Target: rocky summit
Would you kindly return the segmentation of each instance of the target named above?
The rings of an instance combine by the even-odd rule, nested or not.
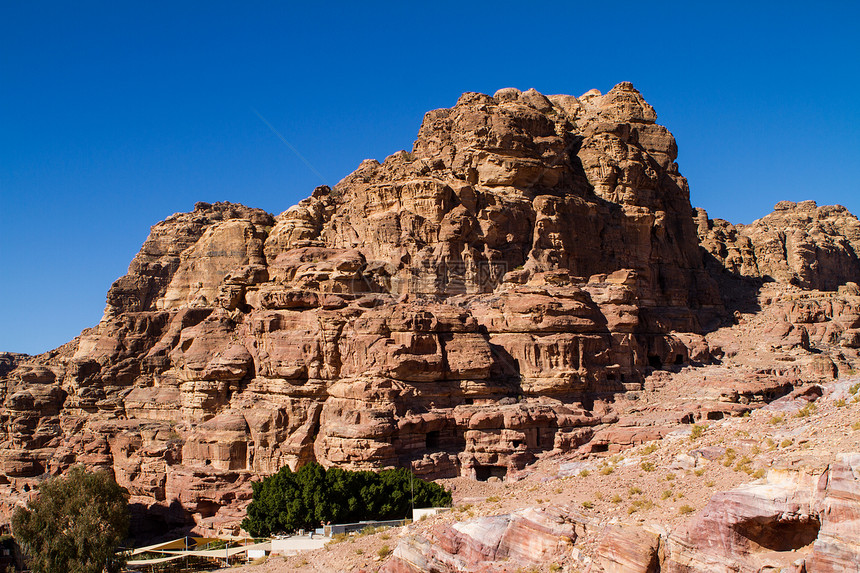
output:
[[[664,436],[680,426],[744,414],[809,383],[829,380],[860,366],[860,222],[843,207],[781,202],[771,214],[749,225],[732,225],[691,206],[688,183],[678,170],[676,141],[637,90],[625,81],[603,95],[593,90],[579,97],[506,89],[490,95],[466,92],[452,108],[427,112],[411,152],[401,151],[383,161],[367,160],[334,188],[322,187],[278,216],[233,203],[200,203],[155,225],[126,275],[110,286],[103,320],[70,343],[38,357],[7,354],[0,357],[3,436],[0,480],[5,514],[46,476],[58,474],[77,463],[108,468],[132,494],[141,535],[192,524],[199,532],[236,531],[251,494],[250,481],[315,460],[326,466],[362,469],[404,466],[427,478],[518,479],[539,459],[609,453]],[[677,399],[639,410],[628,406],[649,392],[678,382]],[[528,512],[513,520],[538,519]]]

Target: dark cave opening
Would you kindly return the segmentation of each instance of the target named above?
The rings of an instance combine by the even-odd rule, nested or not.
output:
[[[504,466],[480,465],[475,465],[475,477],[477,481],[486,481],[492,477],[496,477],[503,480],[505,477],[508,469]]]
[[[809,516],[808,520],[804,521],[800,520],[780,521],[775,520],[766,522],[754,521],[747,522],[736,525],[735,529],[739,534],[765,549],[776,551],[790,551],[802,548],[814,542],[819,534],[820,523],[815,516]]]
[[[436,449],[439,447],[440,439],[440,431],[428,431],[425,437],[425,447],[428,449]]]

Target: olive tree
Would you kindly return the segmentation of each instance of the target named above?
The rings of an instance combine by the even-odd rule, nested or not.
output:
[[[124,557],[115,553],[127,535],[129,526],[128,491],[116,483],[110,474],[104,471],[91,472],[82,466],[74,466],[65,475],[49,479],[40,485],[37,497],[24,507],[16,508],[12,518],[13,534],[29,558],[30,567],[34,573],[97,573],[118,571],[124,564]]]

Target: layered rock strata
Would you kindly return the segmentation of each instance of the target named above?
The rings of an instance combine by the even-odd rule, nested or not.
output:
[[[787,283],[806,289],[833,291],[848,283],[860,284],[860,265],[857,258],[860,253],[860,221],[842,206],[818,206],[815,201],[808,200],[798,203],[787,201],[778,202],[772,213],[748,225],[733,225],[721,219],[711,220],[703,209],[697,209],[695,217],[702,246],[719,264],[735,274]]]
[[[2,360],[0,482],[8,500],[20,499],[42,479],[78,463],[111,469],[140,509],[170,524],[193,522],[201,530],[235,527],[250,496],[249,481],[310,461],[350,468],[410,467],[423,477],[468,476],[483,480],[511,476],[542,455],[640,442],[653,434],[609,431],[618,420],[611,404],[623,393],[641,391],[647,373],[710,362],[722,353],[703,336],[726,318],[721,273],[788,280],[801,287],[856,289],[857,220],[838,208],[786,207],[755,231],[738,230],[692,210],[687,182],[679,173],[675,140],[632,84],[621,83],[604,96],[594,90],[578,98],[507,89],[493,95],[465,93],[453,108],[428,112],[411,152],[398,152],[381,163],[369,159],[334,188],[324,187],[278,216],[230,203],[205,204],[156,224],[127,273],[110,287],[103,320],[64,348],[30,359],[10,355]],[[802,351],[813,352],[810,340],[857,348],[857,303],[847,299],[802,311],[803,300],[786,310],[784,339],[794,332]],[[780,260],[769,245],[780,224],[793,226],[792,246]],[[828,375],[826,363],[806,376]],[[779,383],[777,394],[793,386]]]
[[[479,518],[436,527],[426,536],[406,538],[397,545],[392,556],[380,571],[387,573],[416,573],[426,571],[473,571],[486,573],[508,571],[512,562],[522,568],[542,565],[568,553],[576,538],[576,520],[559,508],[527,509],[514,513]]]

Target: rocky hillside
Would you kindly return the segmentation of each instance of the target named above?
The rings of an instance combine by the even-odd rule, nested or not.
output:
[[[327,572],[335,571],[399,573],[477,571],[485,573],[522,572],[684,573],[835,572],[858,571],[860,548],[860,453],[860,377],[854,376],[842,381],[807,387],[743,416],[679,426],[663,438],[613,453],[579,456],[567,454],[540,459],[519,481],[477,482],[460,477],[443,481],[455,491],[455,509],[408,525],[335,541],[323,549],[228,571],[235,573]],[[646,408],[664,400],[677,400],[679,387],[695,379],[681,372],[676,383],[639,395]],[[635,402],[630,401],[625,415],[637,416]]]
[[[454,107],[427,113],[411,152],[398,152],[381,163],[369,159],[334,188],[323,187],[277,217],[242,205],[201,203],[156,225],[126,274],[111,286],[102,322],[62,348],[37,357],[0,357],[3,440],[0,475],[5,511],[28,496],[39,481],[76,463],[109,468],[133,494],[140,536],[188,525],[202,532],[235,530],[250,496],[250,480],[310,461],[353,468],[408,467],[428,478],[517,479],[541,458],[613,451],[667,435],[678,425],[742,414],[811,381],[832,378],[859,365],[859,221],[841,207],[780,203],[775,213],[747,226],[734,226],[692,209],[686,180],[679,173],[675,140],[632,84],[622,82],[605,95],[593,90],[578,98],[506,89],[489,96],[467,92]],[[678,399],[654,405],[642,415],[627,415],[629,397],[669,384],[676,372],[712,368],[712,375],[679,387]],[[755,343],[769,346],[754,355],[729,326],[753,320],[766,309],[771,317],[756,333]],[[750,359],[737,370],[719,368],[741,355]]]

